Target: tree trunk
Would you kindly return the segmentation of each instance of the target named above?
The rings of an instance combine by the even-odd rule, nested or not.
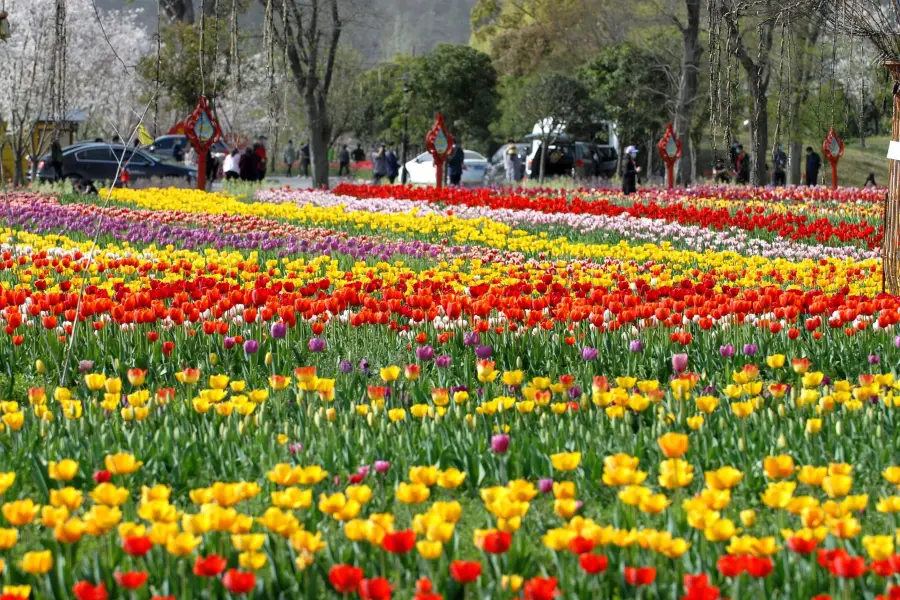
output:
[[[883,290],[893,295],[900,293],[900,282],[898,278],[900,266],[900,221],[900,161],[890,160],[890,178],[884,216],[883,261]],[[886,61],[884,65],[890,73],[894,82],[893,91],[893,112],[891,141],[900,141],[900,61]]]
[[[688,17],[686,26],[682,29],[683,47],[683,55],[682,68],[676,111],[674,129],[683,147],[683,155],[677,166],[677,184],[682,185],[689,185],[695,178],[695,169],[690,136],[693,125],[693,107],[699,87],[700,62],[702,50],[699,40],[700,14],[700,0],[685,0],[685,5]]]
[[[14,154],[14,186],[24,186],[26,183],[25,179],[24,158],[23,154],[17,151]]]
[[[750,180],[753,185],[764,186],[768,183],[766,167],[766,161],[768,145],[768,100],[765,87],[758,77],[751,81],[751,91],[753,111],[751,122],[751,138],[753,146],[753,153],[751,164]]]
[[[182,22],[186,24],[193,24],[195,19],[194,9],[192,0],[162,0],[162,8],[170,24],[178,22]]]
[[[541,147],[538,154],[539,164],[539,184],[542,186],[545,178],[545,170],[546,160],[545,156],[547,155],[548,143],[549,140],[542,139]],[[445,170],[446,173],[446,167]]]
[[[790,154],[788,159],[789,163],[789,170],[790,178],[789,183],[792,185],[801,185],[802,181],[801,168],[803,153],[803,145],[798,141],[793,141],[790,146]]]
[[[689,150],[688,159],[690,162],[690,178],[689,183],[697,181],[697,169],[698,157],[697,146],[694,141],[694,136],[688,136]],[[683,157],[682,160],[686,160]]]
[[[326,113],[320,109],[320,103],[314,98],[307,97],[306,103],[308,123],[312,181],[312,188],[319,189],[329,187],[329,166],[327,157],[329,130]]]

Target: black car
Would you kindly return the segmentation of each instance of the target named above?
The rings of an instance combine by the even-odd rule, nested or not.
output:
[[[142,150],[109,143],[88,143],[72,145],[63,149],[62,178],[69,179],[78,190],[88,191],[94,188],[94,183],[113,182],[120,173],[119,166],[128,173],[128,180],[153,178],[196,179],[197,175],[196,169],[163,161]],[[50,154],[41,157],[38,167],[38,179],[42,181],[55,181],[58,175],[50,163]]]

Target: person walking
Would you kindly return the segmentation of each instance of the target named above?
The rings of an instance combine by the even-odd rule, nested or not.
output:
[[[401,165],[393,149],[388,149],[386,153],[386,176],[390,184],[393,185],[399,175]]]
[[[255,145],[253,150],[256,157],[254,168],[256,175],[256,181],[262,181],[265,179],[267,171],[267,136],[261,136]]]
[[[365,161],[365,152],[362,148],[361,144],[358,144],[356,148],[352,154],[352,158],[355,163],[359,163]]]
[[[50,164],[54,172],[56,181],[62,180],[63,176],[62,166],[63,156],[62,148],[58,139],[57,138],[52,141],[50,152]]]
[[[636,161],[638,150],[635,146],[628,146],[625,150],[625,154],[623,157],[622,175],[623,179],[622,190],[625,195],[629,195],[634,194],[637,190],[637,177],[641,170]]]
[[[786,174],[787,160],[787,156],[783,149],[782,145],[779,143],[773,155],[774,173],[773,182],[776,187],[782,187],[786,185],[787,179]]]
[[[735,170],[736,172],[735,183],[739,185],[749,184],[750,178],[750,157],[744,150],[743,145],[737,145],[737,154],[735,160]]]
[[[300,150],[300,169],[304,177],[309,177],[310,167],[311,161],[310,148],[308,142],[304,143]]]
[[[297,151],[292,140],[290,139],[283,152],[283,157],[286,164],[286,176],[291,177],[293,164],[297,161]]]
[[[240,157],[238,149],[235,148],[225,157],[223,165],[223,175],[226,181],[230,181],[240,177],[239,165],[240,161]]]
[[[257,181],[256,162],[258,159],[253,147],[247,146],[240,158],[239,163],[239,173],[241,181]]]
[[[460,185],[464,168],[465,156],[461,140],[456,139],[453,151],[448,162],[448,176],[451,185],[458,186]]]
[[[339,155],[339,170],[338,175],[339,177],[345,175],[350,176],[350,153],[346,144],[344,144],[341,151]]]
[[[380,184],[381,180],[387,175],[387,158],[384,145],[380,144],[376,152],[374,152],[372,156],[373,172],[373,178],[376,185]]]
[[[821,166],[821,159],[818,153],[815,152],[812,147],[806,147],[806,186],[814,186],[818,184],[818,173]]]
[[[511,138],[508,142],[506,150],[504,154],[504,160],[505,178],[508,183],[513,183],[518,181],[519,159],[517,146]]]

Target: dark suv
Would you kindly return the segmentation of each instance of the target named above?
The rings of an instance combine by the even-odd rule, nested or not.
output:
[[[598,177],[609,178],[615,174],[617,166],[618,155],[616,149],[611,146],[601,146],[586,142],[566,142],[550,144],[545,163],[545,177],[569,176],[578,179],[590,179]],[[543,146],[539,143],[528,163],[528,172],[531,179],[538,179],[540,172],[540,157],[543,153]]]
[[[120,161],[123,169],[127,171],[130,179],[173,178],[195,180],[197,176],[196,169],[162,161],[143,151],[118,144],[99,143],[76,144],[63,149],[62,178],[71,180],[76,189],[83,191],[89,191],[94,188],[94,183],[111,182],[116,180]],[[47,153],[39,159],[37,178],[43,181],[54,181],[58,178],[50,162],[50,157]]]

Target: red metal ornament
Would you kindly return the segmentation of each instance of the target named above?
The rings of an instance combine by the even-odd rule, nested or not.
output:
[[[667,189],[673,189],[674,185],[674,165],[682,155],[682,145],[675,133],[671,122],[667,124],[665,133],[658,143],[657,148],[662,159],[666,165],[667,173]]]
[[[212,114],[209,108],[207,99],[201,96],[195,110],[184,122],[184,133],[198,154],[198,163],[197,184],[199,190],[206,190],[206,167],[207,153],[212,146],[222,135],[221,128],[218,122]]]
[[[831,164],[832,170],[832,189],[836,189],[838,185],[837,165],[844,153],[844,143],[832,126],[823,142],[822,149],[824,154]]]
[[[435,167],[436,175],[436,184],[438,188],[443,188],[443,167],[446,160],[452,151],[453,145],[453,138],[447,130],[441,113],[437,113],[433,128],[426,135],[425,141],[427,151],[432,155]]]

